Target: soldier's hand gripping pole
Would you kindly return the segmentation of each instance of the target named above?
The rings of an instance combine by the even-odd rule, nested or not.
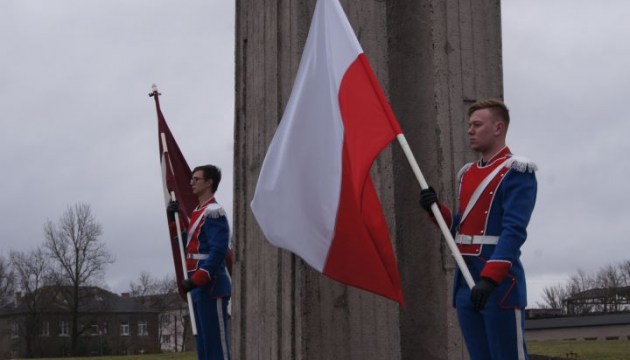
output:
[[[475,283],[465,262],[461,254],[458,249],[450,231],[438,207],[437,203],[432,203],[431,209],[442,232],[444,238],[458,266],[468,285],[471,289],[474,287]],[[414,173],[422,189],[428,189],[428,185],[406,140],[405,135],[401,133],[397,135],[398,142],[401,146]]]

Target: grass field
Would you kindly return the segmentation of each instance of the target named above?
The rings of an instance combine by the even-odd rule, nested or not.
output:
[[[44,360],[77,360],[81,359],[84,360],[88,359],[109,360],[193,360],[197,359],[195,352],[187,352],[185,353],[176,353],[154,354],[139,355],[129,356],[107,356],[101,357],[79,358],[48,358]]]
[[[543,355],[560,357],[572,359],[587,360],[630,360],[630,341],[624,340],[614,340],[612,341],[536,341],[528,342],[528,350],[529,354]]]
[[[552,356],[572,359],[585,360],[630,360],[630,341],[533,341],[528,343],[528,352],[532,354]],[[130,356],[116,356],[98,357],[99,360],[196,360],[196,352],[188,352],[186,353],[177,353],[153,354]],[[58,359],[45,359],[48,360],[69,360],[88,359],[86,358],[62,358]]]

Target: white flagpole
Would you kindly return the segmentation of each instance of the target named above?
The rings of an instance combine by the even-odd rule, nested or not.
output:
[[[187,280],[188,276],[186,265],[186,261],[184,249],[183,240],[181,234],[181,226],[179,218],[179,214],[177,211],[174,215],[179,247],[180,257],[184,279]],[[197,327],[193,304],[190,292],[186,292],[188,307],[193,335],[197,337]],[[163,147],[163,155],[168,152],[164,133],[160,133]],[[170,197],[172,201],[176,201],[175,191],[170,191]],[[166,161],[167,157],[163,156],[164,160],[162,161]],[[172,171],[169,164],[169,169],[166,171]]]
[[[461,254],[458,249],[450,231],[441,213],[437,204],[433,202],[431,209],[439,226],[457,264],[468,285],[471,289],[474,287],[475,283],[465,262]],[[404,134],[400,133],[397,136],[398,141],[402,148],[422,189],[427,189],[429,187],[407,142]]]
[[[181,227],[179,219],[179,212],[174,212],[175,219],[176,229],[178,237],[178,243],[179,247],[183,273],[183,277],[186,281],[188,279],[188,275],[186,265],[186,261],[183,243],[183,240],[181,234]],[[193,305],[192,298],[190,292],[186,292],[189,312],[191,320],[191,324],[193,335],[197,337],[197,328],[195,315]],[[170,192],[172,202],[173,201],[176,201],[174,190]]]

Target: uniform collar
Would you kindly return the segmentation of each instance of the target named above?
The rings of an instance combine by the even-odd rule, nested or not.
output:
[[[478,167],[486,167],[493,164],[496,161],[504,158],[511,154],[511,153],[510,149],[506,146],[505,146],[495,154],[492,156],[488,162],[484,164],[482,159],[481,159],[477,162]]]
[[[195,209],[195,210],[199,210],[204,208],[210,204],[216,202],[215,198],[213,195],[212,197],[202,204],[198,205]]]

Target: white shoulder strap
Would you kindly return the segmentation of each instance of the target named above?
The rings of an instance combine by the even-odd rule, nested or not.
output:
[[[204,217],[204,215],[200,215],[195,222],[189,226],[187,236],[189,242],[192,238],[193,234],[194,234],[196,229]]]
[[[460,225],[462,223],[476,203],[485,189],[489,184],[497,175],[507,164],[510,160],[509,158],[505,160],[498,166],[488,175],[483,180],[475,190],[469,201],[460,221]]]
[[[188,236],[191,237],[202,220],[206,217],[214,218],[215,219],[225,215],[225,211],[222,206],[217,203],[211,203],[205,208],[204,212],[189,228],[189,232]]]

